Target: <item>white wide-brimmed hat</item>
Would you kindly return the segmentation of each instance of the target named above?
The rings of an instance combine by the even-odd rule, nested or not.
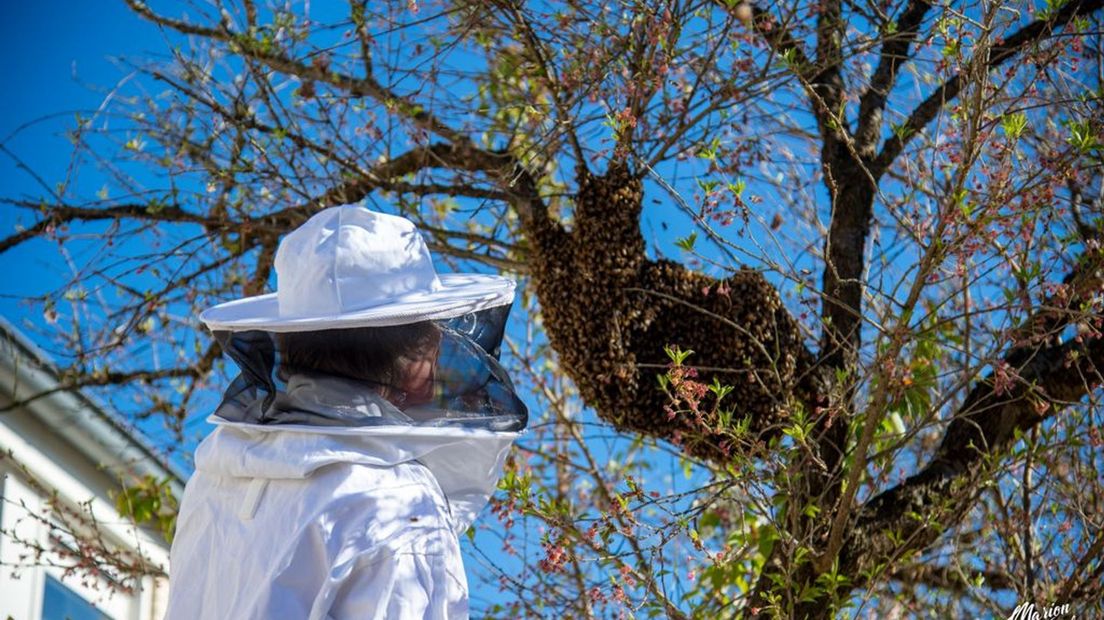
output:
[[[289,234],[279,244],[274,260],[278,292],[221,303],[202,312],[199,318],[212,330],[263,330],[277,332],[310,331],[351,327],[399,325],[438,319],[448,319],[513,301],[515,281],[495,275],[477,274],[436,274],[426,243],[413,223],[401,217],[375,212],[361,206],[349,205],[325,208]]]

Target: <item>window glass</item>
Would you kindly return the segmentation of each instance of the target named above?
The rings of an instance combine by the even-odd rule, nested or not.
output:
[[[45,587],[42,620],[111,620],[111,617],[101,611],[75,593],[53,577],[47,576]]]

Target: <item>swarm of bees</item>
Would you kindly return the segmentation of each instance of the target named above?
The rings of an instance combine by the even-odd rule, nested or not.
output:
[[[576,197],[574,226],[570,232],[549,228],[534,235],[533,274],[547,332],[563,368],[577,385],[583,400],[617,428],[667,439],[679,437],[686,452],[707,459],[724,459],[733,447],[730,434],[721,428],[703,431],[701,420],[688,415],[673,415],[657,379],[671,361],[664,348],[670,345],[695,352],[684,362],[698,369],[697,381],[732,386],[720,405],[733,411],[733,421],[747,420],[750,435],[761,438],[775,434],[790,405],[799,377],[811,363],[798,326],[783,306],[776,289],[758,272],[744,267],[723,281],[690,270],[673,261],[648,259],[639,223],[643,196],[641,181],[624,166],[613,168],[603,176],[584,176]]]

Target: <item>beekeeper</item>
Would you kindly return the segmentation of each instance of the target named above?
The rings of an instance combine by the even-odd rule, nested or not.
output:
[[[497,358],[508,311],[514,295],[514,282],[500,276],[477,274],[437,274],[421,234],[410,221],[354,205],[323,209],[283,239],[274,258],[278,292],[229,302],[208,309],[199,316],[240,370],[209,421],[217,427],[195,450],[195,471],[182,497],[170,565],[169,620],[324,619],[448,619],[468,617],[467,585],[458,540],[495,488],[508,447],[527,423],[527,412]]]

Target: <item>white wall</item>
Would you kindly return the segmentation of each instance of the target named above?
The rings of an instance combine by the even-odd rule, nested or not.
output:
[[[52,575],[84,599],[94,603],[115,620],[159,620],[163,616],[167,591],[167,578],[145,578],[139,592],[132,595],[112,594],[105,578],[91,579],[80,574],[65,576],[63,568],[43,565],[61,558],[44,558],[46,562],[38,561],[14,538],[36,541],[45,547],[50,548],[49,526],[31,515],[44,515],[44,499],[32,482],[57,491],[59,498],[74,507],[87,502],[110,543],[141,552],[164,570],[168,565],[167,543],[157,534],[133,527],[115,512],[109,492],[119,488],[117,478],[59,439],[57,434],[26,412],[17,410],[0,415],[0,451],[11,454],[11,458],[0,460],[0,591],[0,618],[18,620],[39,620],[46,575]],[[13,465],[12,461],[21,465],[27,472]]]

